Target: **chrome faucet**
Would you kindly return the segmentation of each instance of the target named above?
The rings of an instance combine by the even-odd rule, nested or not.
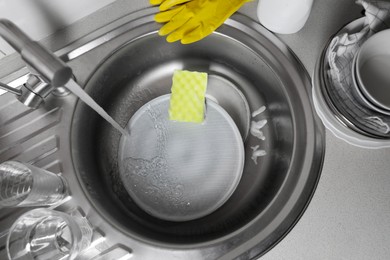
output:
[[[45,100],[43,99],[54,90],[65,85],[72,76],[72,70],[60,59],[37,42],[34,41],[18,28],[15,24],[8,20],[4,19],[0,19],[0,36],[21,55],[21,57],[26,63],[30,71],[29,77],[26,83],[19,89],[15,89],[5,84],[1,83],[0,88],[15,94],[18,96],[18,100],[27,106],[32,108],[36,108]]]

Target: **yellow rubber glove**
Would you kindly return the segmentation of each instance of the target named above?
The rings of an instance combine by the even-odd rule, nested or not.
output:
[[[169,42],[174,42],[180,40],[182,44],[189,44],[200,40],[209,35],[220,26],[248,0],[191,0],[187,1],[183,0],[149,0],[155,4],[161,3],[160,8],[163,11],[155,15],[155,21],[161,23],[166,23],[159,31],[160,36],[168,35],[167,40]]]
[[[159,9],[161,10],[159,11],[165,11],[175,6],[191,1],[192,0],[150,0],[150,4],[153,5],[160,5]]]

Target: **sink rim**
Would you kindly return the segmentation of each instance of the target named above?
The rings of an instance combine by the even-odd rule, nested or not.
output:
[[[221,28],[215,33],[223,35],[225,30],[229,26],[235,29],[239,28],[244,33],[250,36],[247,41],[256,43],[258,39],[252,35],[260,35],[264,41],[268,41],[268,44],[272,46],[273,50],[277,50],[281,59],[286,60],[290,70],[295,67],[296,80],[301,80],[305,88],[306,94],[309,104],[307,104],[311,111],[313,127],[316,132],[311,138],[316,141],[316,145],[312,147],[312,151],[319,149],[319,157],[315,166],[311,164],[311,168],[317,168],[318,170],[315,180],[311,180],[311,188],[305,191],[307,196],[305,204],[299,208],[301,208],[298,213],[287,227],[283,227],[283,234],[272,242],[272,246],[269,246],[265,249],[250,246],[244,249],[244,253],[249,250],[256,256],[264,254],[279,242],[294,226],[303,214],[309,203],[313,195],[319,180],[324,160],[325,149],[324,128],[314,111],[311,96],[309,93],[311,87],[308,75],[302,64],[298,61],[290,49],[275,36],[255,22],[240,14],[235,14],[231,19],[227,20],[225,28]],[[162,246],[166,248],[183,249],[194,249],[212,247],[218,247],[220,243],[226,241],[226,235],[224,237],[203,243],[199,243],[192,245],[179,245],[165,244],[160,242],[152,245]],[[241,233],[245,229],[251,226],[261,218],[263,214],[260,214],[250,222],[227,236],[231,239]],[[152,21],[152,15],[155,11],[155,8],[149,8],[141,11],[140,14],[148,13],[141,19]],[[111,223],[100,211],[87,193],[84,186],[83,191],[88,200],[104,219]],[[258,234],[245,241],[246,245],[249,241],[253,241],[259,238]],[[84,185],[80,179],[79,174],[76,174],[80,185]],[[152,241],[146,241],[141,238],[135,237],[138,240],[149,243]],[[73,135],[74,127],[72,118],[72,123],[71,130]],[[72,159],[73,167],[76,168],[74,159]],[[128,43],[137,40],[137,38],[128,41]],[[95,71],[90,74],[89,80],[95,72]],[[117,227],[115,228],[121,232],[124,231]],[[155,24],[152,28],[158,28]],[[244,244],[239,247],[243,249]],[[155,30],[149,33],[155,33]],[[77,110],[78,104],[74,110]],[[104,63],[106,59],[101,62]],[[309,166],[305,164],[306,168]],[[99,64],[96,69],[101,65]],[[231,40],[238,41],[236,39]]]

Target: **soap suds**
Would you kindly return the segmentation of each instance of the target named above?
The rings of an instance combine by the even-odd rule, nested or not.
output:
[[[265,150],[258,150],[259,146],[260,145],[255,145],[257,146],[251,147],[251,148],[253,152],[252,153],[251,159],[253,160],[256,165],[257,165],[257,158],[263,156],[267,155]]]
[[[262,119],[264,120],[255,121],[251,121],[251,125],[250,130],[251,135],[263,141],[266,139],[265,135],[261,129],[267,124],[267,119]],[[252,151],[252,155],[251,158],[257,166],[257,158],[260,157],[264,156],[268,153],[264,150],[259,149],[260,145],[256,145],[251,147]],[[261,114],[266,110],[266,106],[261,106],[261,107],[253,112],[252,113],[252,118],[253,118]]]
[[[267,124],[267,120],[264,119],[257,122],[253,121],[251,123],[250,133],[254,136],[264,141],[267,138],[264,135],[263,131],[260,130]]]

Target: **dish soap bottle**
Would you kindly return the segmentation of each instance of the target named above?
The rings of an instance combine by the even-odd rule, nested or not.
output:
[[[306,22],[308,18],[312,8],[313,0],[259,0],[257,15],[259,20],[262,25],[271,31],[281,34],[290,34],[298,32],[302,28]]]

